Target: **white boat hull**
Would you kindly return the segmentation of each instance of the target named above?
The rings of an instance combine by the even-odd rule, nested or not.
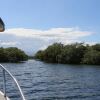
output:
[[[4,95],[0,90],[0,100],[10,100],[8,97],[4,97]]]

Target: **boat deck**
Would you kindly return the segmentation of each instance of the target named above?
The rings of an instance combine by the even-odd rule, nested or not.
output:
[[[5,98],[3,93],[0,91],[0,100],[11,100],[7,97]]]

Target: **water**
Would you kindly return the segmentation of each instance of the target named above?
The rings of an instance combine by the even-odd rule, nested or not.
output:
[[[15,63],[17,64],[11,63],[2,63],[6,68],[10,70],[15,77],[16,77],[19,82],[27,100],[100,100],[100,66],[96,66],[78,65],[73,65],[55,64],[49,64],[38,61],[32,60],[30,60],[25,63]],[[11,81],[7,74],[7,95],[9,95],[12,99],[10,100],[21,100],[17,90],[14,86]],[[2,90],[2,74],[0,69],[0,87]]]

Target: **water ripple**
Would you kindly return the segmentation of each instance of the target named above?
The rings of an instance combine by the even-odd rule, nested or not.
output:
[[[29,62],[16,64],[12,63],[1,63],[8,68],[17,79],[24,93],[27,100],[100,100],[100,66],[92,66],[80,65],[76,66],[72,65],[56,64],[49,64],[38,61],[32,60],[27,61]],[[15,86],[7,74],[7,94],[11,99],[12,100],[21,100],[20,95],[18,92],[18,90]],[[2,91],[3,82],[2,84],[2,73],[0,69],[0,87]]]

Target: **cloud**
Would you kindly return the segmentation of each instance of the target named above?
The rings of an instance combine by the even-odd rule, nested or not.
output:
[[[34,38],[40,38],[46,40],[61,40],[62,41],[66,39],[67,40],[74,40],[78,39],[82,37],[88,36],[92,34],[92,32],[87,31],[83,31],[78,28],[74,27],[76,28],[54,28],[46,30],[42,30],[30,29],[19,28],[9,29],[4,32],[6,34],[11,34],[19,37]]]
[[[17,42],[0,42],[0,45],[3,46],[14,46],[20,43]]]
[[[66,44],[78,42],[85,42],[81,39],[85,40],[82,38],[90,36],[94,33],[88,31],[84,31],[76,27],[74,28],[53,28],[46,30],[30,29],[18,28],[8,29],[4,32],[0,33],[0,45],[5,47],[14,46],[18,47],[18,48],[22,49],[28,53],[29,54],[30,52],[30,55],[41,49],[43,50],[44,49],[49,45],[50,45],[55,42],[60,42]]]

